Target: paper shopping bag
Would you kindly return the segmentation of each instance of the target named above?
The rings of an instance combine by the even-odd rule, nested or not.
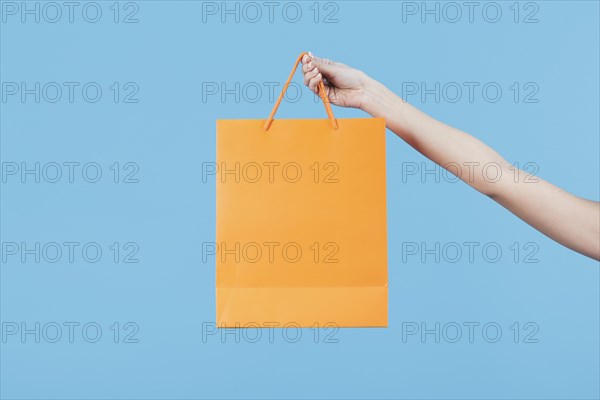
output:
[[[376,118],[360,119],[334,119],[323,85],[318,86],[330,119],[292,119],[272,120],[301,58],[301,54],[269,118],[265,120],[217,120],[216,187],[216,313],[218,327],[329,327],[386,327],[388,311],[385,143],[385,120]]]

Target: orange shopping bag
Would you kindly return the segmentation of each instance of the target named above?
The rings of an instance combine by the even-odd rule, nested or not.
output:
[[[273,120],[274,115],[304,53],[298,59],[268,119],[264,120],[217,120],[216,229],[216,309],[217,325],[221,327],[293,326],[308,327],[387,327],[388,311],[385,149],[385,120],[380,118],[335,120],[322,82],[318,89],[330,119],[297,119]]]

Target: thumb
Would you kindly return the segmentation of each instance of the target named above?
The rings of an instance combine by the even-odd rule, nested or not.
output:
[[[320,72],[326,77],[330,76],[335,73],[338,68],[338,64],[333,61],[329,59],[317,57],[310,52],[308,54],[311,59]]]

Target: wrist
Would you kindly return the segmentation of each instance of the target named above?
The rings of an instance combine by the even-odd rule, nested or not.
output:
[[[368,76],[365,81],[361,105],[360,109],[366,112],[376,118],[384,118],[386,121],[386,126],[393,131],[404,140],[410,140],[411,137],[415,137],[419,129],[419,124],[422,128],[424,121],[432,120],[428,116],[406,102],[382,84]]]
[[[362,99],[360,109],[375,117],[380,116],[381,110],[385,107],[386,99],[386,88],[380,83],[374,79],[366,75],[365,76],[363,87]]]

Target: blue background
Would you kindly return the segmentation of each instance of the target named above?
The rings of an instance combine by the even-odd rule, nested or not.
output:
[[[433,165],[389,131],[387,135],[389,260],[389,329],[341,329],[333,336],[338,343],[324,343],[324,329],[315,344],[313,331],[305,329],[297,343],[284,340],[278,329],[271,344],[265,332],[257,343],[216,335],[202,339],[203,323],[215,322],[215,257],[202,261],[201,243],[215,240],[215,180],[202,181],[202,163],[215,161],[215,119],[265,118],[273,105],[265,93],[255,102],[210,96],[203,101],[203,83],[282,82],[299,52],[309,50],[362,69],[400,94],[403,82],[498,82],[504,90],[502,100],[491,104],[477,95],[474,102],[411,98],[412,103],[439,119],[479,137],[512,162],[537,164],[537,175],[579,196],[599,200],[599,7],[596,1],[538,1],[537,23],[524,23],[523,1],[519,23],[513,22],[512,2],[499,2],[503,13],[499,23],[486,22],[477,8],[474,22],[420,21],[419,15],[402,20],[402,2],[337,1],[337,23],[323,23],[326,3],[320,3],[319,23],[313,22],[312,2],[299,2],[304,13],[298,23],[285,22],[278,7],[274,22],[220,21],[219,15],[202,20],[201,1],[138,1],[137,24],[112,23],[111,2],[102,2],[103,16],[99,23],[86,23],[78,13],[74,23],[22,22],[10,15],[1,27],[1,78],[3,82],[97,81],[105,90],[101,101],[92,104],[81,100],[37,103],[12,97],[1,104],[1,162],[99,162],[104,174],[100,182],[22,183],[14,176],[1,184],[2,242],[99,242],[106,253],[100,262],[35,263],[10,256],[1,268],[1,320],[7,323],[96,322],[103,328],[103,337],[93,344],[77,336],[72,344],[64,336],[57,344],[11,335],[1,346],[1,398],[554,398],[599,398],[599,263],[554,243],[466,184],[401,176],[406,163]],[[464,255],[455,263],[403,254],[405,242],[434,243],[497,243],[504,252],[499,262],[488,262],[478,249],[472,262]],[[479,322],[473,344],[464,336],[456,343],[428,336],[402,337],[407,321],[422,324]],[[278,118],[321,118],[325,113],[305,88],[299,101],[282,103]],[[139,84],[138,103],[113,103],[107,88],[114,82]],[[139,264],[113,263],[109,244],[137,242]],[[139,184],[113,183],[108,165],[137,162]],[[508,87],[514,82],[538,84],[537,103],[514,102]],[[136,343],[113,343],[112,323],[137,323]],[[538,263],[525,263],[523,249],[515,261],[509,245],[535,243]],[[501,340],[492,344],[483,339],[480,327],[493,321],[503,328]],[[537,324],[536,343],[524,343],[525,323]],[[358,110],[335,108],[337,118],[367,116]],[[519,322],[521,335],[516,344],[510,326]]]

